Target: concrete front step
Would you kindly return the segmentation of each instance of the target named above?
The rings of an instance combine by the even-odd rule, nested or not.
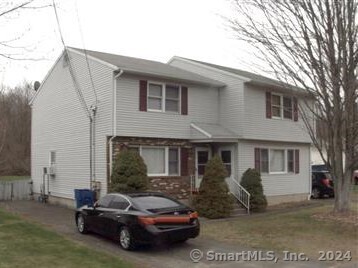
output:
[[[234,208],[231,214],[232,217],[238,216],[242,216],[247,215],[247,209],[242,206],[241,204],[237,203],[235,203],[234,206]]]

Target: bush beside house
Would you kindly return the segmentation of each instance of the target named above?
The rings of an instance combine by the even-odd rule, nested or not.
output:
[[[264,195],[263,190],[262,182],[260,173],[255,169],[248,168],[244,173],[241,180],[241,184],[250,194],[250,209],[253,211],[265,211],[267,204],[266,196]]]
[[[215,155],[206,165],[205,173],[200,186],[198,195],[193,199],[193,205],[198,212],[200,216],[211,218],[222,218],[230,216],[233,208],[233,201],[232,197],[229,193],[229,190],[225,180],[227,173],[226,169],[220,157]]]
[[[110,192],[123,192],[121,193],[144,191],[148,189],[148,185],[147,168],[142,158],[138,153],[124,149],[118,154],[114,163],[112,172],[110,188]]]

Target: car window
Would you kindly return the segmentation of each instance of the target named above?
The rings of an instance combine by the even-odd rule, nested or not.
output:
[[[326,178],[330,180],[332,180],[332,177],[330,173],[326,172],[325,175]]]
[[[132,197],[133,202],[139,207],[143,209],[160,209],[178,207],[182,205],[176,201],[165,197],[159,196],[139,196],[137,197]]]
[[[113,198],[113,195],[107,195],[103,197],[97,202],[97,206],[100,207],[108,208],[110,203]]]
[[[130,205],[128,201],[124,198],[120,196],[114,196],[114,197],[109,205],[109,207],[115,209],[119,209],[123,210],[127,208]]]

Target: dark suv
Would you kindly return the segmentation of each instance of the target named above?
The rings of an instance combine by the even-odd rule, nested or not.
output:
[[[323,171],[312,171],[312,192],[311,196],[315,199],[324,197],[325,196],[334,197],[334,193],[333,182],[332,178],[329,172],[325,171],[321,170]]]

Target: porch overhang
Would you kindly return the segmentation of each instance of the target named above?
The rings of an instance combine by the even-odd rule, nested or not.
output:
[[[191,131],[191,135],[190,142],[195,143],[211,143],[215,142],[228,143],[238,142],[238,135],[235,133],[229,130],[218,124],[198,123],[191,123],[190,125]]]

